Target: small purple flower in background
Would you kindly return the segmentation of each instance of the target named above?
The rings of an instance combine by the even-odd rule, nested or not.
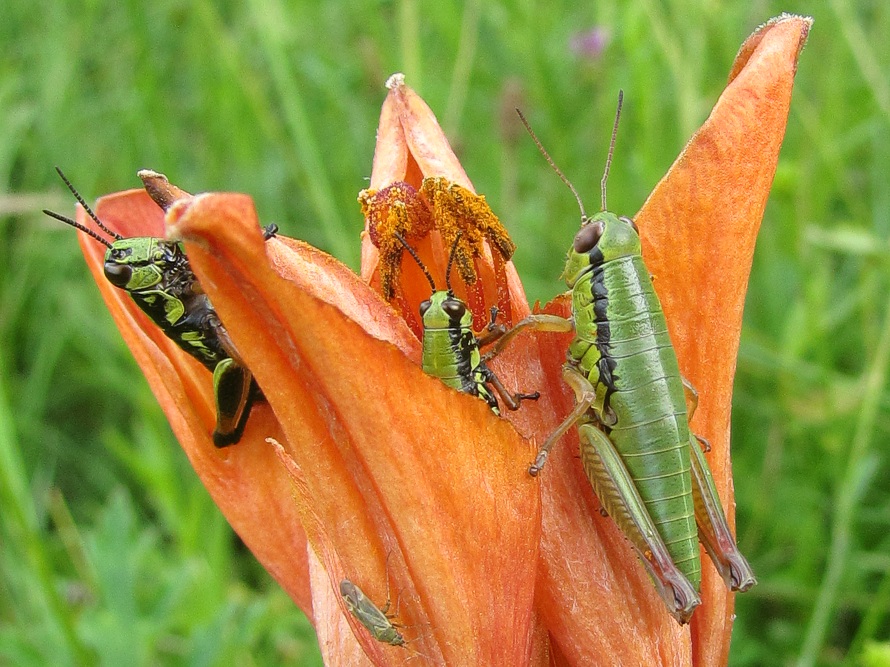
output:
[[[594,27],[589,29],[575,33],[571,38],[569,44],[570,50],[578,56],[584,58],[594,60],[599,58],[609,41],[610,35],[608,31],[602,27]]]

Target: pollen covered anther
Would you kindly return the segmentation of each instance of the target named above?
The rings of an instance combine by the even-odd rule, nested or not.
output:
[[[406,296],[414,292],[407,284],[402,272],[403,247],[397,234],[416,246],[421,254],[431,253],[424,261],[445,285],[456,277],[443,275],[444,248],[454,247],[455,272],[465,287],[467,301],[473,313],[476,328],[482,327],[486,321],[489,302],[495,302],[511,324],[512,318],[504,268],[516,247],[483,197],[443,177],[426,177],[419,191],[406,182],[399,181],[378,190],[363,190],[357,197],[367,222],[369,238],[379,251],[380,288],[385,298],[396,306],[411,321],[414,315],[407,310]],[[494,266],[494,288],[489,295],[478,280],[485,267],[484,259]],[[421,243],[434,231],[438,232],[436,241]],[[455,279],[455,287],[460,293],[459,283]]]
[[[401,277],[401,259],[403,247],[396,235],[400,235],[410,242],[427,236],[434,227],[434,221],[426,201],[416,189],[408,183],[400,181],[378,190],[369,189],[360,191],[358,198],[364,216],[368,224],[368,231],[371,241],[378,249],[380,256],[380,283],[384,298],[391,302],[396,298],[396,289]]]

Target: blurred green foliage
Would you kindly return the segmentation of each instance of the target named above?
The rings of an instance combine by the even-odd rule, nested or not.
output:
[[[59,164],[87,197],[138,186],[137,168],[152,167],[190,191],[233,190],[252,194],[261,217],[357,266],[361,218],[355,198],[369,174],[385,78],[399,70],[435,110],[472,180],[507,225],[519,248],[514,258],[531,299],[547,300],[562,288],[556,278],[579,215],[574,201],[515,122],[513,107],[521,106],[556,160],[582,193],[596,193],[619,87],[625,89],[626,105],[610,182],[610,209],[634,213],[719,96],[738,46],[757,25],[785,10],[811,15],[817,20],[800,62],[788,130],[753,267],[735,390],[733,448],[739,541],[757,572],[761,585],[738,599],[732,665],[886,664],[890,616],[890,473],[884,449],[890,435],[890,283],[890,4],[833,0],[733,3],[698,0],[571,2],[327,2],[252,0],[246,3],[172,0],[61,2],[10,0],[0,25],[0,467],[0,664],[152,664],[229,665],[321,664],[310,625],[237,540],[198,482],[98,296],[71,230],[41,216],[38,209],[74,210],[52,167]]]

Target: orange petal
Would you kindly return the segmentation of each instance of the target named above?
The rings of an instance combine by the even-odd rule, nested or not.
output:
[[[436,118],[432,111],[420,96],[405,83],[403,74],[393,74],[385,85],[390,91],[384,103],[384,108],[391,107],[404,135],[404,144],[410,160],[416,164],[420,174],[424,177],[439,176],[475,192],[471,182],[460,164]],[[376,186],[377,179],[375,174],[378,170],[378,154],[376,151],[371,180],[372,187],[380,187],[391,181],[384,181]],[[409,180],[412,172],[407,164],[403,176],[392,180],[405,180],[419,189],[421,183]],[[389,150],[378,141],[378,150],[384,149],[383,155],[389,155]],[[391,175],[393,170],[388,168],[381,172],[381,176]],[[389,163],[380,163],[379,168],[389,167]],[[388,131],[382,138],[387,139],[391,136]],[[385,118],[381,117],[381,128]]]
[[[813,19],[784,15],[759,28],[743,45],[732,68],[729,84],[702,128],[698,131],[635,218],[643,239],[643,253],[665,312],[683,373],[700,391],[700,404],[691,426],[712,443],[708,459],[725,508],[732,521],[734,507],[729,454],[730,406],[745,295],[757,234],[771,186],[786,125],[799,56]],[[728,653],[734,600],[710,564],[703,569],[703,604],[694,614],[695,664],[724,664]]]
[[[80,234],[80,241],[88,264],[112,315],[165,413],[177,438],[203,483],[231,525],[264,566],[310,618],[312,611],[306,562],[306,539],[291,499],[291,483],[263,438],[281,432],[268,404],[255,405],[241,442],[236,446],[220,450],[213,446],[210,436],[215,419],[211,374],[198,362],[180,349],[139,309],[128,295],[108,282],[102,272],[104,248],[84,234]],[[126,236],[164,236],[163,213],[144,190],[132,190],[101,198],[96,205],[96,213],[109,227]],[[90,225],[85,212],[78,206],[78,221]]]
[[[386,83],[389,92],[384,100],[378,127],[369,190],[380,190],[399,182],[404,182],[419,190],[424,176],[443,176],[473,191],[473,187],[452,150],[433,113],[421,98],[409,87],[405,85],[403,75],[394,73]],[[368,223],[362,237],[362,277],[368,284],[372,282],[378,263],[378,252],[368,233]],[[412,154],[411,147],[420,147],[420,154],[416,156]]]
[[[412,664],[407,661],[413,659],[415,655],[400,647],[394,647],[369,639],[369,643],[363,644],[359,643],[356,633],[362,628],[354,628],[351,624],[353,620],[351,615],[345,612],[341,614],[326,614],[316,628],[319,647],[325,667],[369,667],[392,664]],[[313,598],[319,608],[334,609],[341,603],[339,593],[331,588],[330,570],[325,568],[310,549],[309,560]]]
[[[454,665],[527,665],[533,650],[533,591],[539,533],[540,504],[536,485],[525,472],[533,451],[506,422],[494,418],[483,401],[455,392],[424,373],[395,346],[372,336],[342,313],[283,278],[270,268],[250,198],[240,195],[205,195],[174,205],[169,215],[170,228],[183,237],[192,266],[279,418],[287,438],[287,449],[304,477],[306,490],[295,494],[303,515],[315,514],[326,530],[308,536],[323,565],[340,562],[344,571],[375,603],[385,601],[387,579],[400,602],[399,620],[409,626],[418,654]],[[342,607],[314,601],[316,624],[335,622],[329,615],[343,615]],[[329,572],[331,589],[339,585],[339,572]],[[385,654],[400,654],[397,646]]]
[[[432,111],[417,93],[407,86],[402,75],[394,74],[387,83],[388,95],[384,101],[379,124],[370,187],[359,196],[367,215],[371,199],[391,186],[402,187],[406,182],[414,191],[420,191],[425,178],[428,186],[435,181],[445,184],[435,190],[442,192],[448,191],[448,185],[457,186],[475,194],[472,184],[458,161]],[[507,322],[514,322],[528,315],[527,300],[512,262],[506,261],[509,257],[498,256],[497,241],[486,236],[480,256],[476,257],[473,266],[480,279],[470,286],[468,299],[479,329],[486,324],[488,307],[497,304]],[[377,288],[389,289],[387,278],[382,286],[380,261],[389,262],[382,272],[387,276],[399,276],[401,267],[392,265],[393,253],[383,248],[384,256],[382,260],[378,250],[380,239],[372,238],[370,214],[362,238],[362,278]],[[431,235],[423,224],[422,238],[410,240],[434,274],[443,275],[454,230],[441,235],[449,221],[437,220]],[[497,221],[480,196],[481,206],[487,210],[488,216],[480,216],[480,221],[488,224],[491,218]],[[464,234],[475,238],[479,233],[465,226]],[[414,309],[419,301],[403,298]],[[403,294],[416,292],[409,285]],[[420,274],[420,285],[428,289]],[[512,244],[507,238],[506,242],[512,254]],[[407,313],[405,318],[412,319],[414,313]]]
[[[315,625],[319,647],[326,667],[345,666],[397,664],[402,656],[387,646],[372,639],[361,627],[348,611],[343,600],[332,584],[347,578],[346,571],[334,550],[325,548],[321,551],[323,563],[312,549],[308,550],[309,572],[315,609],[333,610],[340,606],[342,613],[318,613]],[[328,544],[330,538],[321,519],[308,500],[311,492],[301,469],[280,443],[271,438],[267,440],[274,446],[276,453],[292,480],[307,535],[311,544]]]

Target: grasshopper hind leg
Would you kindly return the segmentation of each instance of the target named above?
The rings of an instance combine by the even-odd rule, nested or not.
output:
[[[650,577],[672,616],[681,624],[688,623],[695,608],[701,604],[700,596],[685,574],[677,567],[624,463],[607,435],[588,422],[579,426],[579,436],[584,470],[603,506],[635,548]]]
[[[698,527],[699,538],[721,576],[732,591],[745,592],[754,586],[757,582],[750,565],[739,550],[727,521],[707,461],[693,435],[690,439],[691,464],[696,523]]]
[[[734,591],[744,592],[756,585],[757,581],[749,564],[738,548],[728,523],[717,492],[709,466],[703,452],[709,452],[711,448],[710,444],[706,439],[691,433],[689,445],[696,521],[700,540],[719,573],[729,588]],[[698,405],[698,393],[694,387],[686,378],[681,376],[686,397],[689,419],[691,419]]]
[[[240,441],[254,401],[263,397],[251,374],[246,368],[238,364],[231,357],[218,362],[213,375],[213,382],[217,413],[217,421],[212,438],[215,446],[220,448],[235,444]]]

